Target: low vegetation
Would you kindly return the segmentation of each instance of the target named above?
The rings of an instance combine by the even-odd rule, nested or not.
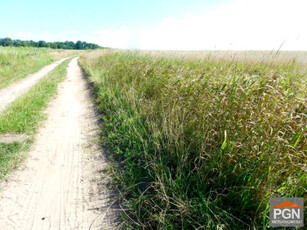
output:
[[[21,79],[31,74],[36,72],[44,66],[62,58],[74,55],[78,52],[76,51],[61,51],[51,50],[43,48],[38,49],[36,48],[24,48],[4,47],[0,47],[0,89],[5,87],[16,81]]]
[[[218,60],[210,58],[189,60],[176,58],[164,58],[128,52],[105,51],[85,54],[79,60],[93,84],[97,104],[103,123],[102,136],[103,144],[110,147],[113,158],[121,163],[116,169],[115,185],[119,186],[125,227],[133,228],[164,229],[231,229],[266,228],[268,224],[268,201],[270,197],[301,197],[307,192],[306,173],[306,100],[307,96],[306,76],[297,69],[294,62],[271,63],[265,62]]]
[[[28,75],[37,71],[44,66],[54,61],[53,57],[50,54],[46,49],[21,48],[6,48],[0,47],[0,89],[5,87],[14,82]]]
[[[56,92],[58,83],[63,80],[66,75],[66,68],[69,60],[66,60],[52,71],[28,92],[9,105],[7,109],[0,114],[0,134],[27,134],[27,138],[20,142],[4,143],[0,143],[0,180],[2,180],[5,176],[8,173],[18,166],[18,165],[25,157],[28,149],[33,141],[33,135],[37,130],[43,120],[46,116],[44,110],[52,97]]]

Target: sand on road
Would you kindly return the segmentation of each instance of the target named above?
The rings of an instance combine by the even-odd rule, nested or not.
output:
[[[66,81],[59,84],[58,96],[50,104],[47,110],[48,118],[36,136],[28,157],[24,164],[9,176],[8,180],[0,185],[0,229],[40,229],[111,229],[115,227],[117,220],[116,210],[112,205],[112,193],[106,189],[108,179],[102,177],[103,169],[108,165],[102,151],[94,140],[97,136],[97,119],[86,82],[78,65],[76,57],[69,63]]]

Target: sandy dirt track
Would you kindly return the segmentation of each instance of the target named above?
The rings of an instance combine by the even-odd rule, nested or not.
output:
[[[25,93],[32,87],[41,79],[45,76],[57,66],[61,63],[67,59],[68,58],[64,58],[60,60],[44,67],[36,73],[28,76],[29,77],[23,78],[23,79],[12,84],[5,88],[1,89],[0,90],[0,112],[4,110],[8,104],[12,102]]]
[[[102,171],[107,165],[107,161],[95,141],[98,129],[97,120],[86,82],[78,65],[76,57],[69,64],[66,80],[59,85],[59,91],[56,98],[47,109],[48,118],[44,125],[39,131],[28,158],[22,166],[10,175],[8,181],[0,184],[0,229],[40,229],[113,229],[117,221],[116,210],[112,204],[112,193],[105,188],[108,181],[107,177],[103,179]]]

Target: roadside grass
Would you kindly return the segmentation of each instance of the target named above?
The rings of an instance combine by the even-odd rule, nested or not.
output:
[[[24,160],[26,156],[26,152],[28,151],[31,144],[33,140],[30,138],[21,142],[5,143],[0,143],[0,181],[10,172],[14,169],[17,168],[20,163]]]
[[[62,81],[66,75],[66,69],[68,62],[72,59],[68,59],[63,62],[41,80],[25,94],[9,105],[6,110],[0,113],[0,134],[11,133],[19,133],[28,134],[28,138],[21,142],[5,143],[0,143],[0,181],[4,178],[6,174],[16,168],[21,161],[26,157],[26,153],[33,141],[33,136],[43,121],[46,117],[44,111],[52,97],[56,92],[58,83]]]
[[[306,140],[306,108],[307,89],[305,77],[296,66],[294,62],[271,63],[267,62],[247,62],[219,60],[186,60],[174,57],[170,58],[153,57],[130,52],[109,51],[83,54],[79,60],[93,84],[97,105],[103,122],[102,135],[103,144],[109,146],[112,150],[111,157],[120,162],[114,182],[120,191],[123,208],[123,228],[142,229],[260,229],[268,227],[269,197],[302,197],[307,193]]]
[[[14,82],[19,80],[31,74],[36,72],[44,66],[62,58],[70,56],[76,53],[75,51],[56,51],[43,48],[39,48],[9,47],[0,47],[0,89],[6,87]]]

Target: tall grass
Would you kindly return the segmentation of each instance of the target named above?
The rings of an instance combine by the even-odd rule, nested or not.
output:
[[[232,229],[266,228],[268,224],[268,198],[277,196],[288,197],[295,196],[300,197],[306,194],[306,112],[306,80],[293,63],[277,64],[214,60],[187,60],[172,58],[164,58],[109,51],[98,55],[85,54],[79,60],[93,82],[97,104],[103,119],[103,142],[111,148],[113,156],[122,163],[117,169],[116,181],[120,186],[124,211],[125,227],[156,229]]]

